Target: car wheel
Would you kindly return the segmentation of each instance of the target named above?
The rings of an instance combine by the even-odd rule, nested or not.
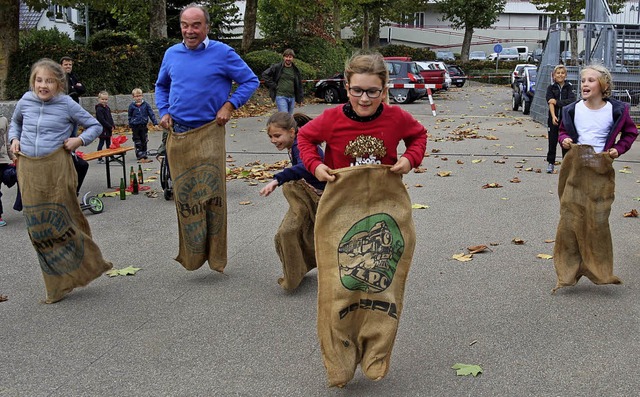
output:
[[[527,101],[523,95],[522,104],[522,110],[524,115],[529,115],[530,113],[530,111],[531,101]]]
[[[396,90],[390,91],[393,101],[399,104],[405,104],[410,103],[409,90],[407,89],[400,89]]]
[[[339,103],[339,93],[337,89],[333,87],[327,87],[323,95],[325,102],[330,103]]]
[[[464,83],[465,82],[462,82],[454,84],[457,85],[455,86],[459,88],[463,87]]]
[[[513,91],[512,98],[512,110],[516,111],[519,109],[520,103],[520,99],[516,93],[514,92]]]

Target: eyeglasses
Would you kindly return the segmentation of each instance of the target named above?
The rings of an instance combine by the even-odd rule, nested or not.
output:
[[[366,93],[368,98],[373,99],[378,98],[381,94],[383,90],[381,89],[370,89],[364,90],[360,88],[356,87],[352,88],[350,86],[349,91],[349,92],[352,96],[356,97],[360,97],[365,93]]]

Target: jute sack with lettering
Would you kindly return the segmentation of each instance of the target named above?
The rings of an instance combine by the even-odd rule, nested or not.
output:
[[[210,268],[222,273],[227,263],[227,216],[225,142],[225,128],[212,122],[198,128],[182,133],[169,132],[166,148],[173,185],[174,200],[176,205],[179,233],[179,253],[175,260],[188,270],[197,270],[208,260]]]
[[[18,181],[22,195],[23,211],[30,239],[36,251],[43,275],[46,289],[46,303],[53,303],[59,301],[74,288],[84,286],[112,267],[111,263],[104,260],[100,249],[92,239],[90,227],[80,208],[76,194],[77,176],[70,154],[63,147],[46,156],[42,157],[30,157],[20,153],[17,167]]]
[[[596,153],[590,145],[572,145],[563,160],[559,177],[558,190],[560,201],[560,219],[557,230],[554,249],[554,263],[557,275],[557,284],[553,291],[565,286],[572,286],[584,275],[596,284],[620,284],[621,280],[613,274],[613,252],[612,241],[608,219],[614,199],[615,183],[615,172],[612,165],[613,160],[608,153]]]
[[[342,386],[352,379],[358,363],[368,378],[378,380],[387,374],[402,308],[406,278],[410,267],[415,245],[415,233],[409,196],[400,176],[389,171],[389,165],[364,165],[334,170],[336,180],[327,184],[318,206],[315,230],[316,258],[318,267],[318,315],[317,324],[322,354],[330,386]]]
[[[314,236],[314,227],[317,208],[320,197],[312,187],[302,180],[286,182],[282,187],[283,193],[289,204],[289,208],[275,236],[275,247],[282,264],[283,276],[277,280],[283,289],[292,290],[298,287],[304,277],[308,272],[316,267]]]

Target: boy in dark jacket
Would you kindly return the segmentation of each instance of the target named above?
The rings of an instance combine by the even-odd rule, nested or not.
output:
[[[99,136],[99,143],[97,149],[98,151],[104,148],[109,150],[111,143],[111,137],[115,126],[110,109],[108,105],[109,95],[107,91],[103,91],[98,94],[98,103],[95,107],[96,114],[96,118],[101,124],[103,129],[101,134]],[[97,163],[103,163],[104,161],[101,157]]]
[[[147,155],[148,130],[147,126],[149,118],[156,127],[158,124],[154,112],[150,105],[144,101],[142,91],[140,88],[136,88],[131,92],[134,100],[130,105],[128,111],[128,119],[129,125],[132,130],[132,135],[136,150],[136,156],[139,163],[147,163],[151,162]]]

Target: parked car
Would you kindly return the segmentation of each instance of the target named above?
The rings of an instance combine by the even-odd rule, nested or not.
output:
[[[467,77],[465,73],[462,68],[456,65],[447,65],[447,70],[451,78],[452,82],[452,84],[456,86],[457,87],[462,87],[465,83],[467,79]]]
[[[315,96],[322,99],[328,103],[342,103],[348,101],[344,78],[344,74],[341,72],[336,74],[329,79],[321,80],[315,84]]]
[[[420,75],[423,77],[425,84],[431,84],[438,85],[442,88],[434,88],[433,92],[444,89],[446,80],[445,77],[446,71],[438,69],[433,69],[425,68],[421,66],[421,62],[416,61],[416,65],[417,64],[420,70]]]
[[[513,88],[515,84],[517,84],[522,75],[525,68],[530,67],[536,68],[537,66],[533,64],[516,64],[516,65],[513,71],[511,72],[510,83],[512,87]]]
[[[502,52],[501,51],[499,55],[495,52],[490,54],[489,59],[489,60],[493,61],[497,58],[500,60],[518,60],[519,58],[519,54],[517,50],[513,48],[504,48]]]
[[[424,79],[420,74],[420,70],[416,62],[390,60],[384,59],[389,73],[389,79],[391,84],[424,84]],[[426,88],[389,88],[389,97],[395,102],[401,104],[411,103],[420,98],[426,95]]]
[[[444,61],[455,61],[455,57],[452,51],[437,51],[436,54],[436,59]]]
[[[483,51],[471,51],[469,54],[469,60],[480,60],[484,61],[487,60],[487,54]]]
[[[517,49],[516,50],[519,55],[518,59],[523,61],[527,61],[529,54],[529,50],[528,46],[513,46],[509,48]]]
[[[530,66],[524,68],[521,76],[512,89],[512,110],[517,111],[521,105],[522,109],[522,113],[527,116],[530,112],[531,105],[535,92],[535,88],[537,76],[537,70],[535,66]]]
[[[543,49],[541,48],[535,48],[529,55],[528,60],[527,58],[527,63],[540,63],[542,59]]]
[[[446,90],[451,86],[452,82],[450,75],[448,71],[445,63],[441,61],[421,61],[423,62],[418,62],[419,66],[425,69],[437,70],[441,70],[445,71],[445,81],[443,85],[443,89]]]

